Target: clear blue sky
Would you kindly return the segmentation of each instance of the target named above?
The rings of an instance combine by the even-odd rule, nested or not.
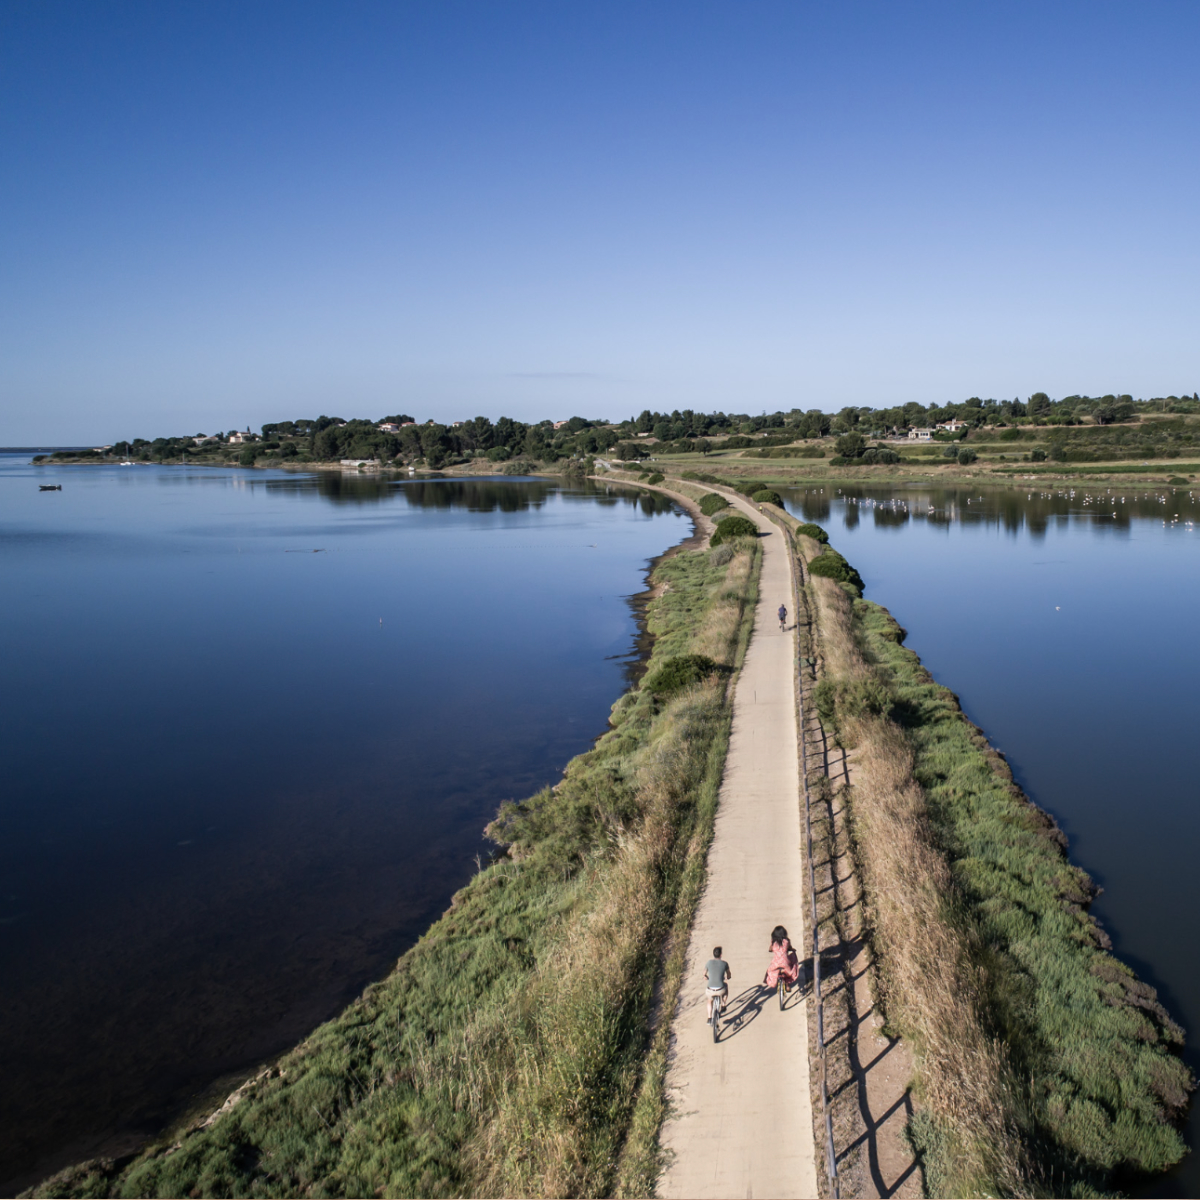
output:
[[[0,16],[0,443],[75,442],[229,428],[300,415],[623,416],[644,408],[746,411],[1082,392],[1189,393],[1200,387],[1200,70],[1200,5],[1193,3],[982,3],[486,2],[362,3],[7,0]]]

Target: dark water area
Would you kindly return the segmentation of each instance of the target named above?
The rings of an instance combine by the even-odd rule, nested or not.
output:
[[[481,830],[502,801],[538,791],[599,734],[632,669],[637,626],[630,598],[643,588],[647,562],[690,533],[690,521],[662,498],[533,480],[421,480],[179,467],[41,467],[0,455],[0,653],[4,674],[0,714],[0,1194],[7,1194],[65,1163],[131,1146],[185,1108],[298,1040],[391,968],[488,854]],[[62,483],[62,492],[39,493],[38,483]]]
[[[780,490],[790,512],[826,526],[832,542],[864,576],[866,597],[886,606],[909,634],[907,641],[937,680],[959,695],[965,710],[1006,755],[1020,784],[1035,802],[1055,815],[1071,839],[1070,855],[1105,888],[1092,910],[1112,936],[1115,952],[1157,989],[1167,1009],[1188,1031],[1185,1059],[1200,1074],[1200,775],[1200,648],[1196,620],[1200,589],[1200,491],[1182,487],[1048,488],[1031,483],[1020,489],[838,487]],[[1194,1105],[1186,1134],[1193,1153],[1170,1178],[1153,1180],[1145,1195],[1200,1196],[1200,1127]]]

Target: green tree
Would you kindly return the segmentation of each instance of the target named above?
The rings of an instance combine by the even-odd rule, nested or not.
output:
[[[449,454],[450,446],[446,426],[434,424],[422,427],[420,435],[420,441],[422,452],[429,466],[435,469],[443,465]]]
[[[858,458],[866,451],[866,441],[860,433],[850,432],[839,437],[835,443],[836,454],[844,458]]]

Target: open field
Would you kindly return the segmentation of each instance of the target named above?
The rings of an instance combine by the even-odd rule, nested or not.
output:
[[[732,482],[739,479],[760,479],[765,486],[794,486],[836,484],[878,485],[924,483],[1009,486],[1030,479],[1048,483],[1085,479],[1090,484],[1102,484],[1111,478],[1124,484],[1136,481],[1168,486],[1171,479],[1184,479],[1182,486],[1195,486],[1200,479],[1200,452],[1192,459],[1141,463],[1115,462],[1109,464],[1019,463],[981,458],[968,466],[950,460],[906,458],[899,464],[837,468],[819,460],[795,459],[762,459],[740,451],[677,456],[646,463],[647,469],[665,471],[673,475],[689,472],[710,475]]]

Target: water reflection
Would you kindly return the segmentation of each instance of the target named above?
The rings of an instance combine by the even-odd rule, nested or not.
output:
[[[1136,520],[1153,519],[1165,525],[1192,529],[1200,518],[1200,498],[1195,488],[1133,488],[985,489],[953,487],[903,489],[844,486],[840,487],[779,489],[789,509],[809,522],[826,523],[836,507],[849,531],[857,528],[860,520],[870,519],[876,528],[900,528],[912,521],[945,528],[957,523],[995,527],[1014,534],[1027,530],[1034,536],[1043,536],[1052,524],[1067,525],[1076,520],[1095,527],[1127,531]]]
[[[671,501],[659,494],[599,484],[589,480],[553,480],[535,477],[457,478],[426,478],[408,479],[362,473],[322,471],[310,474],[250,480],[251,485],[280,495],[317,495],[336,504],[375,504],[402,501],[412,508],[461,509],[478,513],[512,513],[540,509],[551,495],[560,494],[566,501],[581,501],[602,506],[632,506],[648,517],[672,511]]]

